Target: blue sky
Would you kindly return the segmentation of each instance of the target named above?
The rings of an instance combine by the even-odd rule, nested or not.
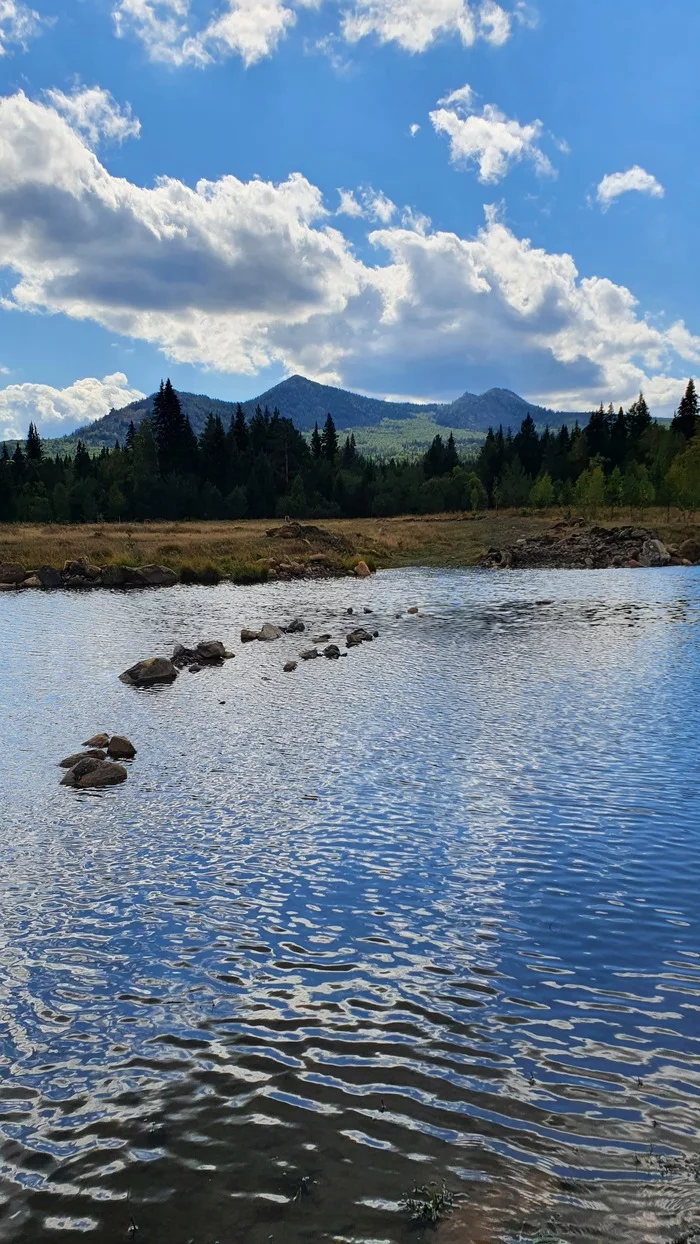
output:
[[[700,106],[695,59],[700,33],[700,8],[689,0],[541,0],[536,4],[489,0],[141,0],[0,0],[0,436],[23,433],[33,417],[46,435],[58,435],[153,387],[168,373],[178,387],[228,398],[247,398],[292,372],[374,394],[440,401],[496,384],[558,409],[586,410],[602,401],[628,402],[643,387],[656,413],[669,413],[700,358],[700,266],[694,228],[700,186],[694,141]]]

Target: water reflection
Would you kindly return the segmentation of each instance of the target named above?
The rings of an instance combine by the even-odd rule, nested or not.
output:
[[[400,1241],[409,1238],[398,1201],[411,1182],[444,1177],[463,1197],[443,1238],[484,1241],[554,1212],[582,1239],[598,1239],[602,1225],[620,1242],[663,1241],[692,1216],[698,1189],[690,1167],[664,1173],[657,1162],[665,1152],[694,1152],[700,1082],[697,728],[697,571],[488,575],[421,571],[385,574],[367,583],[177,590],[162,593],[0,597],[4,654],[0,682],[5,750],[0,947],[0,1239],[124,1239],[133,1218],[141,1241]],[[239,627],[302,615],[312,630],[344,635],[348,605],[371,605],[380,638],[338,662],[311,662],[289,677],[280,668],[303,644],[291,636],[271,645],[236,643]],[[59,789],[55,760],[99,729],[124,731],[139,747],[127,786],[87,796]],[[136,659],[205,637],[220,637],[236,649],[237,659],[155,693],[137,694],[114,677]],[[417,600],[419,617],[395,614]]]

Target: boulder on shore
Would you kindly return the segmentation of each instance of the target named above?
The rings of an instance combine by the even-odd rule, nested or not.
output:
[[[27,571],[25,567],[18,563],[0,563],[0,583],[11,585],[15,585],[21,583],[27,576]]]
[[[671,557],[665,545],[659,539],[651,538],[644,541],[639,559],[641,566],[649,568],[655,568],[669,565],[671,561]]]
[[[161,657],[156,657],[142,660],[120,675],[120,681],[138,687],[143,687],[161,683],[168,683],[173,681],[178,677],[178,672],[174,664],[169,659]]]
[[[557,522],[550,529],[527,538],[521,538],[510,546],[490,548],[480,559],[477,566],[489,569],[600,569],[641,566],[646,545],[646,565],[669,565],[670,555],[653,530],[628,526],[608,527],[589,525],[583,518]]]
[[[697,539],[689,538],[681,543],[678,550],[679,556],[683,559],[692,563],[700,562],[700,543]]]
[[[174,586],[178,581],[178,575],[173,571],[160,565],[155,564],[151,564],[140,568],[140,576],[146,586],[161,587],[167,587]]]
[[[371,570],[365,561],[361,560],[354,566],[354,573],[357,578],[368,578],[371,574]]]
[[[40,580],[41,586],[45,589],[57,589],[62,587],[62,578],[60,572],[52,566],[41,566],[36,571],[36,577]]]

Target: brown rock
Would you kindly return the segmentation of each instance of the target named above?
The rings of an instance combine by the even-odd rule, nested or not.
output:
[[[96,748],[83,752],[70,755],[59,763],[59,767],[73,770],[74,766],[85,759],[106,760],[106,755],[105,751]]]
[[[211,640],[198,643],[196,648],[197,660],[210,663],[223,661],[229,655],[224,645],[221,641],[215,641]]]
[[[700,542],[693,538],[689,538],[682,542],[678,550],[679,556],[693,563],[700,562]]]
[[[81,789],[110,786],[126,781],[128,776],[127,770],[121,765],[109,762],[103,762],[77,780],[77,787]]]
[[[155,564],[151,564],[140,568],[140,574],[144,582],[148,586],[161,587],[168,587],[173,586],[178,582],[178,578],[174,571],[162,566]]]
[[[324,633],[317,636],[312,639],[312,643],[315,645],[326,643],[331,640],[331,633]]]
[[[297,668],[297,661],[291,660],[286,662],[283,668],[284,672],[294,672]]]
[[[113,759],[133,759],[136,755],[136,749],[128,739],[123,736],[113,736],[109,741],[107,748],[108,755]]]
[[[354,573],[356,577],[363,578],[369,577],[371,574],[371,570],[365,561],[363,559],[354,566]]]
[[[4,584],[15,585],[22,582],[27,577],[27,571],[24,566],[18,563],[0,563],[0,583]]]
[[[38,576],[35,574],[27,577],[19,586],[23,588],[42,588],[42,583]]]
[[[178,675],[177,669],[169,659],[161,657],[155,657],[138,662],[132,667],[120,675],[120,680],[128,684],[140,687],[161,683],[166,683],[174,681]]]
[[[241,629],[241,642],[246,643],[254,641],[258,639],[258,632],[252,630],[247,628]]]
[[[329,644],[323,651],[324,656],[329,659],[337,659],[341,656],[340,650],[336,644]]]
[[[101,733],[94,736],[83,744],[83,746],[93,748],[103,748],[107,746],[110,736],[105,733]]]
[[[419,608],[416,606],[412,606],[407,609],[407,613],[410,615],[417,615],[419,612]]]
[[[102,583],[105,588],[120,588],[124,586],[126,581],[126,572],[124,567],[117,565],[109,565],[102,568]]]

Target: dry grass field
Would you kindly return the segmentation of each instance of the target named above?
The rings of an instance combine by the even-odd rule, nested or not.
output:
[[[186,568],[199,575],[209,569],[233,578],[254,578],[267,559],[292,556],[300,560],[317,549],[307,542],[280,541],[266,536],[275,520],[249,520],[210,522],[151,522],[128,524],[99,523],[75,526],[0,524],[0,562],[20,562],[30,570],[44,564],[60,568],[66,560],[86,557],[92,565],[121,564],[139,566],[155,563],[164,565],[179,573]],[[518,537],[533,535],[548,528],[563,515],[552,509],[540,513],[511,511],[377,519],[319,520],[318,525],[330,533],[344,537],[349,549],[378,568],[412,565],[471,566],[488,547],[513,543]],[[691,535],[698,535],[700,525],[677,513],[656,508],[632,517],[627,513],[597,515],[592,521],[610,525],[641,524],[655,529],[664,540],[676,543]]]

